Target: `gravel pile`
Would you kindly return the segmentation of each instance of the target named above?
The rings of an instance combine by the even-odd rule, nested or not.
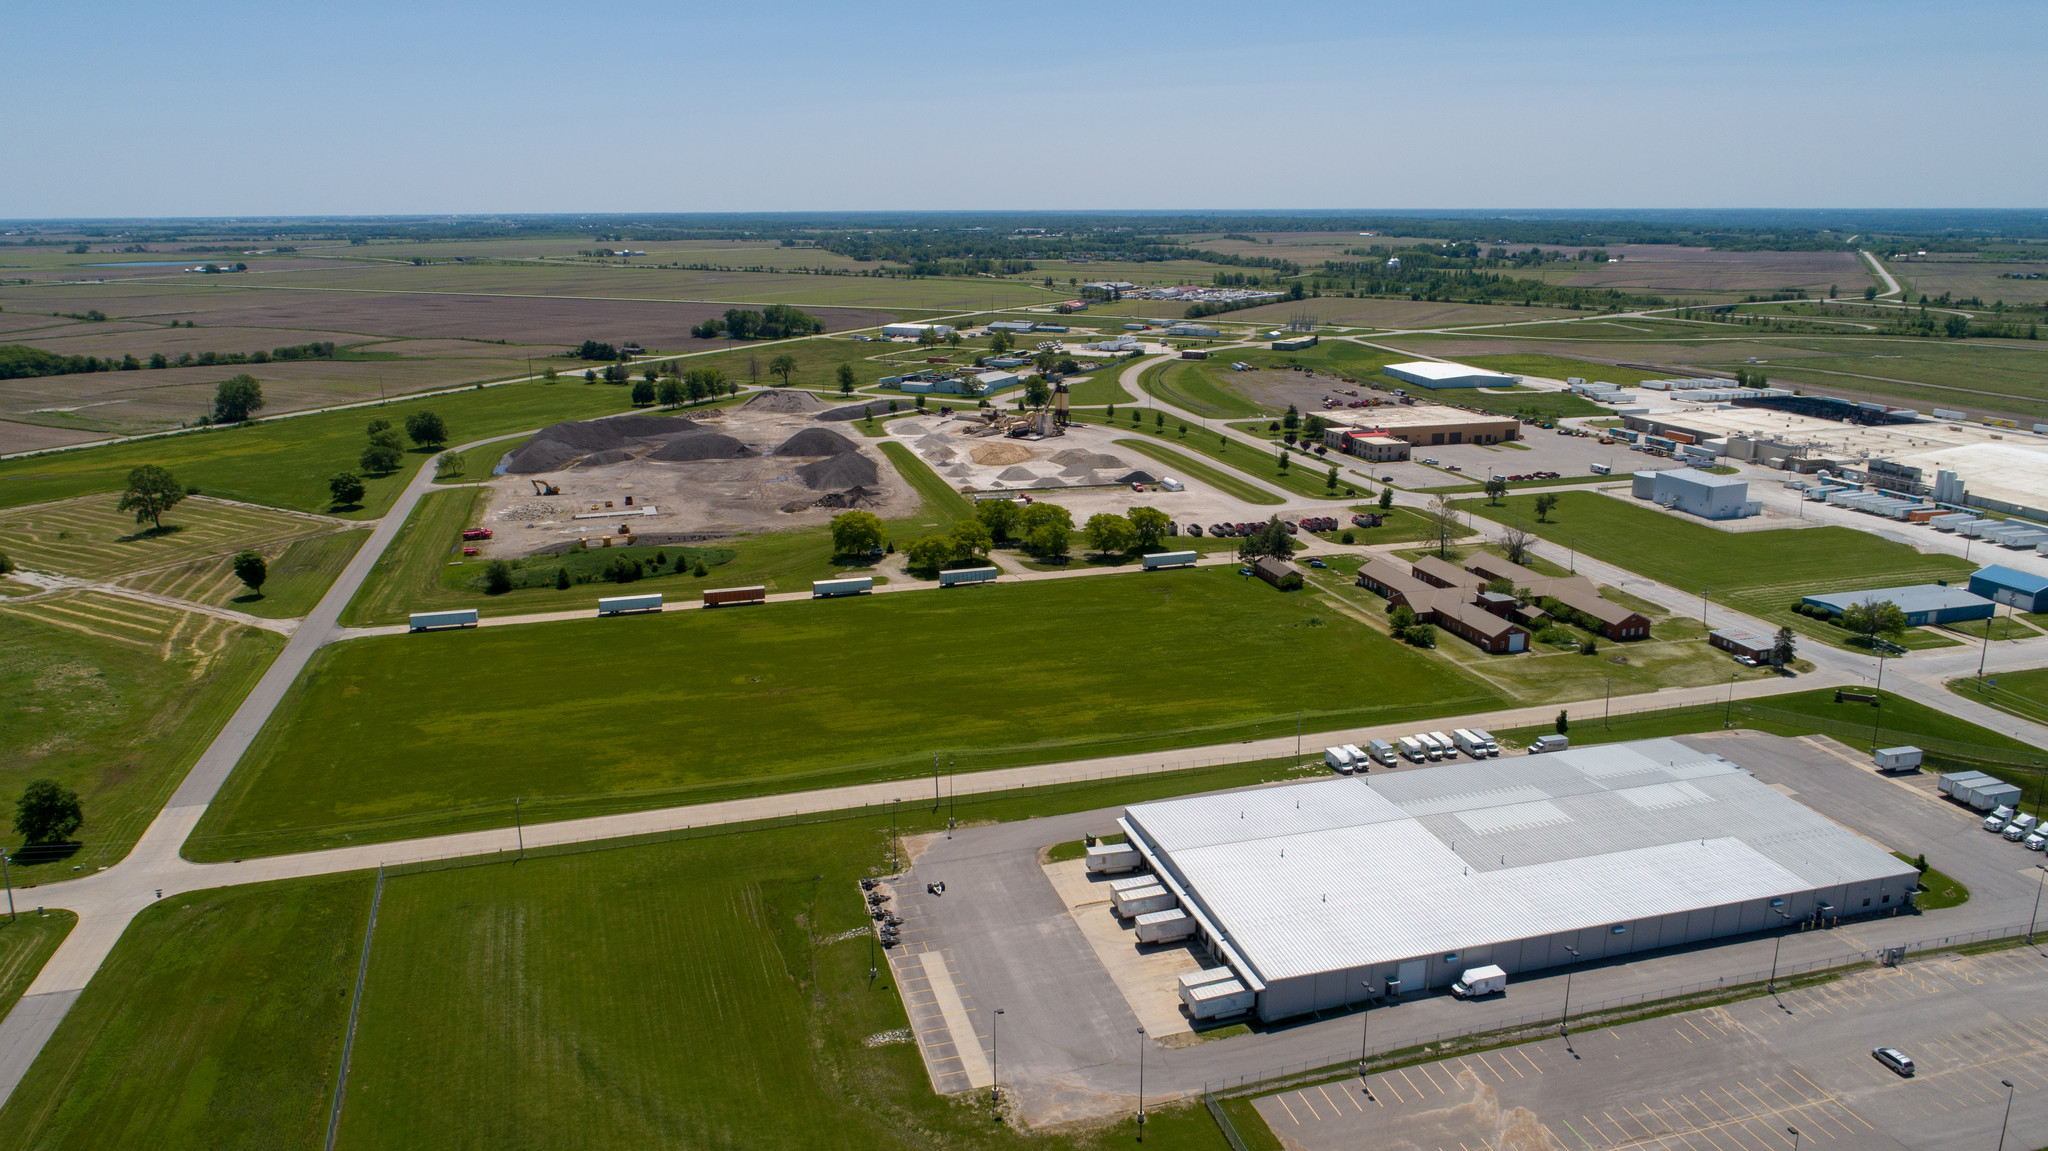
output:
[[[818,411],[826,405],[810,392],[780,390],[759,392],[751,397],[740,407],[755,411],[806,413]]]
[[[1141,470],[1131,472],[1119,478],[1116,482],[1120,484],[1153,484],[1159,482],[1156,478],[1145,472]]]
[[[508,506],[497,513],[497,518],[513,521],[526,522],[555,518],[563,513],[558,505],[541,501],[535,501]]]
[[[815,418],[822,421],[850,421],[864,418],[864,409],[871,403],[877,415],[887,414],[887,400],[869,401],[831,409],[818,414]]]
[[[700,431],[703,426],[687,419],[639,415],[628,415],[606,419],[558,423],[542,430],[534,439],[505,457],[504,472],[524,475],[558,470],[581,458],[594,453],[659,442]]]
[[[1073,448],[1054,453],[1050,458],[1052,462],[1070,467],[1079,466],[1092,469],[1105,468],[1115,468],[1125,466],[1125,462],[1118,457],[1104,453],[1093,453],[1083,449]]]
[[[788,457],[816,457],[838,455],[856,451],[856,446],[844,436],[823,428],[814,427],[803,429],[774,449],[772,455]]]
[[[754,454],[744,443],[730,436],[710,431],[702,431],[672,439],[648,456],[652,460],[667,462],[688,462],[719,459],[745,458]]]
[[[625,448],[614,448],[593,453],[577,460],[570,466],[580,468],[589,468],[624,462],[634,458],[634,452]]]
[[[855,451],[824,458],[796,469],[795,475],[808,487],[814,490],[837,490],[874,485],[879,481],[879,470],[875,462]]]
[[[1013,466],[1000,473],[996,479],[1009,482],[1020,482],[1037,480],[1037,474],[1022,466]]]

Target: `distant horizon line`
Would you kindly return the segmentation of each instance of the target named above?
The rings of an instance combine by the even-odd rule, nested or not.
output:
[[[890,208],[845,209],[585,211],[339,212],[0,217],[0,225],[102,224],[135,222],[233,224],[282,221],[421,221],[701,219],[805,219],[904,217],[1029,217],[1033,216],[1211,218],[1497,219],[1510,220],[1619,217],[1802,216],[1916,216],[2048,216],[2048,207],[1749,207],[1706,208],[1654,207],[1619,208],[1529,207],[1469,208],[1263,208],[1207,209],[1152,208],[926,209]]]

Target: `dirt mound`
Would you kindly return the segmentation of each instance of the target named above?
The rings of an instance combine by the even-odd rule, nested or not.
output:
[[[745,458],[755,454],[744,444],[735,438],[719,433],[705,431],[674,438],[648,456],[652,460],[667,462],[687,462],[718,459]]]
[[[814,395],[806,391],[761,391],[748,399],[741,407],[755,411],[803,413],[815,412],[826,405]]]
[[[843,489],[873,485],[879,480],[879,470],[875,462],[855,451],[825,458],[798,468],[795,474],[806,486],[814,490]]]
[[[879,505],[885,500],[885,492],[864,486],[857,486],[840,492],[833,492],[807,503],[798,500],[796,507],[785,505],[785,510],[801,510],[807,507],[834,509],[853,509]]]
[[[1084,449],[1074,448],[1054,453],[1050,458],[1052,462],[1070,467],[1077,466],[1093,469],[1098,468],[1112,468],[1125,466],[1125,462],[1118,457],[1104,453],[1093,453]]]
[[[1131,472],[1119,478],[1116,482],[1120,484],[1153,484],[1159,482],[1156,478],[1145,472],[1141,470]]]
[[[974,462],[986,466],[997,466],[1020,464],[1034,458],[1035,453],[1022,445],[1008,442],[981,444],[969,453]]]
[[[919,454],[926,460],[933,463],[946,463],[956,459],[957,454],[950,446],[922,449]]]
[[[866,403],[849,405],[831,409],[818,414],[815,418],[822,421],[850,421],[864,418],[866,408],[872,406],[878,414],[886,414],[886,400],[878,403]]]
[[[702,426],[688,419],[639,415],[627,415],[607,419],[561,422],[544,429],[529,443],[506,456],[503,471],[513,474],[531,474],[557,470],[586,455],[687,435],[699,430]]]
[[[837,455],[856,451],[855,445],[842,435],[822,428],[813,427],[803,429],[774,449],[772,455],[790,457],[813,457]]]
[[[1000,473],[997,478],[1002,481],[1015,482],[1031,481],[1038,478],[1036,474],[1027,468],[1020,466],[1013,466]]]
[[[571,466],[579,468],[596,467],[624,462],[633,458],[635,453],[625,448],[613,448],[588,455],[576,460]]]

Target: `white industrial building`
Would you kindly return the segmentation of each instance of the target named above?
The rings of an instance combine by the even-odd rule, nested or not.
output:
[[[1651,500],[1661,506],[1676,509],[1710,520],[1741,518],[1760,514],[1762,502],[1750,500],[1747,494],[1747,481],[1729,476],[1720,476],[1692,469],[1672,469],[1660,471],[1636,471],[1631,479],[1634,498]]]
[[[1907,905],[1918,874],[1884,850],[1759,781],[1733,762],[1670,740],[1652,740],[1134,805],[1119,823],[1195,927],[1195,935],[1255,994],[1261,1019],[1276,1020],[1359,1002],[1364,996],[1444,987],[1469,967],[1492,964],[1512,973],[1789,926],[1807,918],[1880,914]]]
[[[1384,375],[1413,385],[1434,389],[1472,387],[1505,388],[1517,385],[1521,377],[1483,370],[1459,364],[1433,361],[1416,361],[1389,365],[1382,369]]]
[[[929,329],[936,336],[943,337],[953,333],[954,327],[943,324],[908,323],[894,323],[886,325],[882,328],[882,335],[886,337],[901,337],[915,339]]]

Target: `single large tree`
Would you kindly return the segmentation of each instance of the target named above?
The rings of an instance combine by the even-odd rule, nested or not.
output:
[[[216,423],[239,423],[247,420],[265,405],[260,384],[253,376],[243,373],[217,384],[212,417]]]
[[[438,415],[430,410],[423,409],[407,415],[405,423],[406,433],[417,446],[433,448],[447,441],[448,435],[445,423]]]
[[[1509,562],[1519,565],[1527,565],[1530,549],[1535,540],[1534,536],[1518,524],[1512,524],[1503,530],[1501,540]]]
[[[1789,626],[1781,626],[1774,638],[1770,658],[1773,668],[1782,669],[1796,660],[1796,635]]]
[[[964,561],[980,558],[988,552],[992,542],[988,528],[977,518],[967,518],[955,522],[948,533],[948,539],[952,546],[954,559]]]
[[[842,395],[850,395],[854,392],[856,385],[856,375],[850,364],[842,363],[836,370],[836,378],[838,389]]]
[[[388,474],[396,470],[403,461],[403,453],[399,448],[386,444],[373,442],[363,450],[359,457],[359,465],[363,471],[380,474]]]
[[[1165,512],[1153,507],[1141,506],[1128,509],[1127,517],[1132,527],[1136,544],[1140,547],[1151,547],[1161,545],[1172,522]]]
[[[1500,500],[1508,492],[1508,484],[1505,477],[1495,475],[1489,477],[1484,483],[1483,490],[1491,505],[1497,506]]]
[[[1006,498],[992,498],[978,501],[975,506],[975,516],[987,529],[993,542],[1000,543],[1008,541],[1017,526],[1021,513],[1016,502]]]
[[[1879,636],[1894,637],[1904,632],[1908,625],[1904,612],[1895,602],[1888,600],[1866,601],[1850,604],[1843,614],[1842,623],[1846,628],[1869,638],[1874,642]]]
[[[1538,522],[1547,522],[1547,517],[1559,501],[1559,496],[1554,493],[1544,493],[1537,496],[1534,501],[1534,508]]]
[[[783,386],[787,386],[791,383],[793,375],[798,368],[798,363],[793,355],[785,353],[776,356],[771,360],[768,369],[771,374],[781,377]]]
[[[120,511],[134,511],[137,524],[147,522],[157,529],[162,527],[161,516],[186,497],[185,490],[166,468],[156,465],[143,465],[132,469],[128,475],[126,488],[117,507]]]
[[[1455,507],[1447,496],[1439,495],[1432,500],[1426,511],[1432,534],[1436,537],[1440,558],[1446,556],[1450,540],[1458,535],[1462,529]]]
[[[263,556],[252,548],[241,552],[234,556],[232,562],[232,569],[236,577],[253,592],[260,596],[262,585],[267,581],[267,564]]]
[[[30,846],[67,842],[85,823],[77,792],[44,777],[29,783],[18,800],[14,828]]]
[[[1090,517],[1084,526],[1083,531],[1090,548],[1100,556],[1121,555],[1130,551],[1137,538],[1131,521],[1123,516],[1112,513],[1099,513]]]
[[[835,516],[829,524],[835,554],[843,556],[865,555],[881,549],[884,545],[885,531],[883,521],[873,513],[861,510],[851,510]]]
[[[366,493],[366,489],[362,480],[356,474],[343,472],[330,477],[329,485],[333,505],[338,507],[360,504]]]

